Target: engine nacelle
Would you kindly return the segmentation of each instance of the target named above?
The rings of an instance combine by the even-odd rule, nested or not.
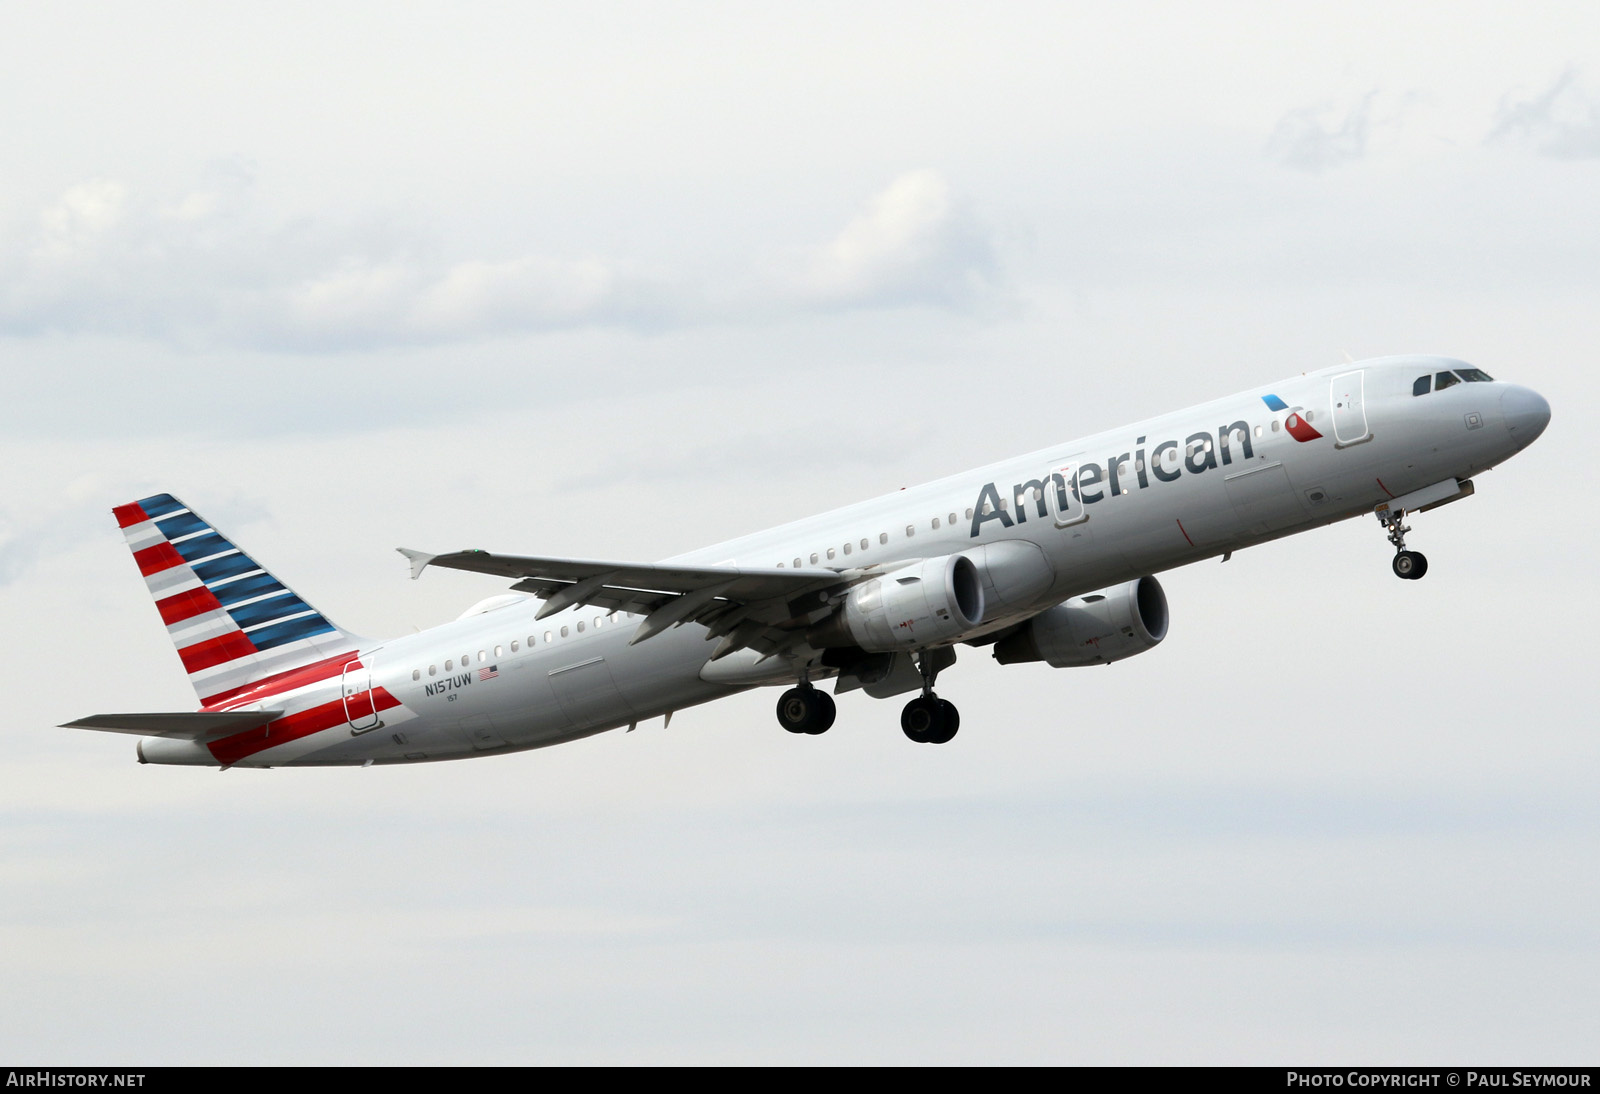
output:
[[[870,652],[887,652],[925,648],[952,640],[980,624],[985,609],[982,581],[974,561],[959,554],[925,560],[854,586],[836,613],[811,629],[807,636],[808,643],[820,649],[854,646]]]
[[[1169,619],[1167,600],[1158,580],[1147,576],[1126,584],[1068,600],[1034,617],[1025,627],[996,644],[994,657],[1003,664],[1042,660],[1054,667],[1071,667],[1110,663],[1148,650],[1159,644],[1167,634]]]

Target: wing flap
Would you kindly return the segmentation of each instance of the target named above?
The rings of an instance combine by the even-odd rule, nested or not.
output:
[[[852,584],[863,572],[852,570],[680,566],[495,554],[477,549],[437,555],[401,548],[415,578],[430,565],[514,579],[513,590],[537,595],[548,602],[539,617],[576,605],[599,606],[610,610],[635,612],[647,617],[634,641],[642,641],[671,626],[691,622],[707,624],[712,638],[724,638],[714,657],[747,645],[769,654],[793,642],[800,631],[782,626],[826,605],[825,592]]]
[[[744,602],[786,597],[839,584],[845,577],[828,569],[752,569],[729,567],[696,567],[527,556],[500,555],[472,549],[433,556],[401,548],[419,575],[423,566],[438,566],[533,582],[572,585],[598,578],[605,578],[600,588],[616,593],[624,591],[687,594],[712,585],[728,585],[725,595]]]
[[[91,716],[63,724],[61,728],[78,728],[145,736],[163,737],[207,743],[233,734],[264,726],[283,715],[279,709],[243,712],[193,712],[104,714]]]

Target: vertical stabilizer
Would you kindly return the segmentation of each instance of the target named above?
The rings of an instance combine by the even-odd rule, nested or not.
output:
[[[336,626],[180,501],[165,493],[113,508],[114,513],[202,706],[220,706],[266,679],[310,665],[355,658],[362,640]]]

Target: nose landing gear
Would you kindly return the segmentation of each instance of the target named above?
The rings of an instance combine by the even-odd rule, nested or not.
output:
[[[1402,579],[1414,580],[1419,579],[1425,575],[1428,565],[1426,557],[1422,553],[1405,550],[1397,552],[1392,564],[1393,572]]]
[[[1377,512],[1377,517],[1386,530],[1389,542],[1396,547],[1396,553],[1391,567],[1398,578],[1416,581],[1426,574],[1428,566],[1426,557],[1421,553],[1405,549],[1405,534],[1412,529],[1403,524],[1405,511],[1389,509]]]

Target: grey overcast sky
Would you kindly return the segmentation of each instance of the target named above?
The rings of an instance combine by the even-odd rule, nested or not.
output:
[[[11,670],[0,798],[0,1058],[76,1063],[853,1062],[1593,1063],[1600,1018],[1600,754],[1587,686],[1595,653],[1594,462],[1579,425],[1596,419],[1600,283],[1600,9],[1566,3],[1334,4],[14,4],[0,39],[0,653]],[[1164,576],[1175,624],[1162,648],[1103,670],[1000,667],[973,650],[940,683],[963,710],[962,736],[944,750],[905,743],[895,703],[848,696],[825,738],[783,735],[765,690],[554,750],[407,770],[215,772],[137,767],[127,739],[51,728],[94,711],[183,709],[193,701],[108,510],[159,489],[189,501],[350,630],[384,636],[442,622],[501,585],[462,573],[408,581],[395,545],[651,559],[1354,356],[1446,352],[1545,393],[1555,420],[1537,445],[1479,482],[1477,497],[1414,522],[1429,579],[1396,583],[1378,526],[1358,520]]]

